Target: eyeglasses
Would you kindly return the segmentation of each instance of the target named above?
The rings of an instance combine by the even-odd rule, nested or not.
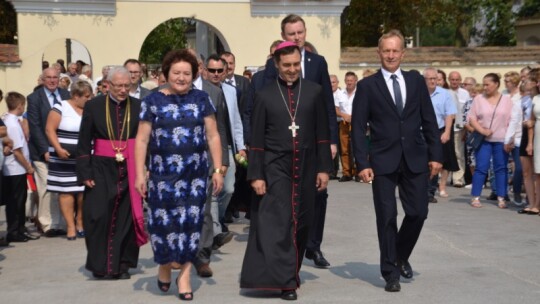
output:
[[[460,85],[463,87],[467,86],[471,86],[475,84],[472,83],[461,83]]]
[[[219,69],[207,68],[207,71],[213,74],[215,74],[217,72],[219,74],[223,73],[224,69],[222,68]]]
[[[431,81],[436,81],[437,79],[437,77],[424,77],[426,80]]]
[[[120,89],[125,88],[123,89],[128,89],[132,86],[129,84],[115,84],[111,82],[110,81],[111,86],[115,87],[116,88]]]
[[[139,74],[142,72],[138,71],[129,71],[130,74]]]

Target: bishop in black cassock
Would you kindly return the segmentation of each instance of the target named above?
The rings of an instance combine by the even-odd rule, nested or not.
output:
[[[85,105],[82,118],[78,144],[77,172],[78,180],[86,185],[84,194],[83,219],[87,252],[86,269],[92,272],[95,278],[129,279],[128,269],[137,267],[139,247],[146,242],[140,196],[135,200],[130,191],[134,181],[130,183],[131,175],[135,173],[130,166],[133,160],[133,142],[138,130],[140,106],[140,100],[128,97],[129,85],[129,72],[121,67],[112,70],[111,88],[108,95],[94,98]]]
[[[326,187],[328,180],[328,173],[333,171],[330,146],[327,110],[322,95],[322,88],[316,83],[301,79],[300,52],[297,46],[289,42],[283,42],[284,46],[276,50],[275,56],[280,75],[256,94],[252,122],[251,146],[247,176],[257,194],[252,202],[251,211],[251,222],[247,247],[242,267],[240,283],[241,288],[251,288],[277,290],[282,291],[282,297],[292,296],[296,299],[295,290],[300,286],[299,272],[304,254],[310,226],[312,222],[316,192]]]

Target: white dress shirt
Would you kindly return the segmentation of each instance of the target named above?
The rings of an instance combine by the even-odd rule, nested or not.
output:
[[[391,96],[395,104],[395,99],[393,85],[393,81],[391,77],[391,75],[395,74],[397,76],[396,80],[397,80],[400,86],[401,95],[402,95],[403,108],[405,108],[406,102],[406,85],[400,68],[393,73],[389,72],[383,68],[381,68],[381,71]]]

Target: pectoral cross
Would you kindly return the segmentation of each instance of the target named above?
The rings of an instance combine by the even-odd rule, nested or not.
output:
[[[299,128],[300,127],[296,125],[294,121],[293,121],[291,125],[287,128],[291,130],[292,137],[295,138],[297,134],[297,132],[296,132]]]

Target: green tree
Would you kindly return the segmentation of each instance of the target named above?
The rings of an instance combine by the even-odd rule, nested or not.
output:
[[[483,46],[511,46],[516,44],[516,40],[514,23],[516,18],[516,16],[512,10],[513,1],[501,0],[484,0],[479,9],[481,14],[484,18],[485,24],[481,29],[477,31],[477,35],[481,40]]]
[[[376,46],[380,34],[392,28],[400,29],[405,36],[415,36],[416,29],[420,29],[420,41],[422,46],[452,45],[459,47],[467,46],[473,37],[480,41],[481,45],[515,45],[515,39],[514,26],[515,16],[512,11],[513,1],[505,0],[435,0],[431,1],[423,0],[383,0],[379,1],[363,0],[352,0],[342,17],[342,46]],[[540,0],[526,0],[532,3],[540,2]]]
[[[517,15],[519,16],[517,17],[523,18],[540,17],[540,0],[525,0]]]
[[[185,34],[187,30],[192,29],[195,25],[195,21],[191,19],[181,18],[176,18],[174,19],[170,19],[157,26],[146,38],[142,46],[139,57],[139,60],[148,64],[160,64],[164,56],[170,51],[176,49],[185,48],[187,40]]]
[[[12,44],[16,43],[15,37],[17,33],[17,20],[16,13],[11,3],[4,0],[0,0],[0,43]]]

